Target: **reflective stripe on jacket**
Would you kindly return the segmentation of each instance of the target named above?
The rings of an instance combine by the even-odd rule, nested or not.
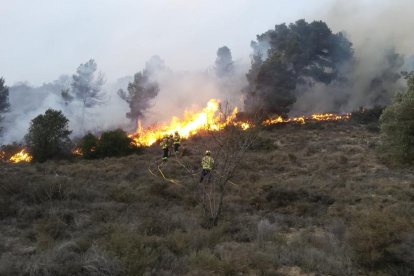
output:
[[[202,160],[201,164],[203,169],[210,170],[212,170],[214,165],[214,159],[210,156],[204,156],[202,159]]]
[[[179,135],[175,135],[174,138],[174,144],[180,144],[181,142],[181,137]]]
[[[160,147],[163,149],[167,149],[168,147],[168,143],[164,141],[163,141],[160,143]]]

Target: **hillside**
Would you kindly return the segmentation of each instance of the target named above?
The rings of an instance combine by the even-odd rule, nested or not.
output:
[[[203,227],[199,200],[201,187],[191,177],[198,177],[200,159],[210,138],[200,136],[184,142],[185,150],[183,157],[173,157],[157,170],[162,151],[156,146],[147,149],[140,155],[91,161],[83,160],[48,162],[41,164],[0,164],[0,275],[338,275],[412,275],[414,271],[414,173],[412,169],[388,168],[377,160],[375,149],[379,134],[349,123],[319,123],[321,124],[277,126],[261,132],[259,142],[247,153],[228,188],[224,202],[223,215],[217,227],[209,229]]]

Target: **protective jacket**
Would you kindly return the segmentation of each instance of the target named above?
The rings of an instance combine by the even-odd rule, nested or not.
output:
[[[167,145],[170,147],[172,147],[174,141],[172,136],[168,137],[167,141]]]
[[[207,155],[203,157],[201,162],[202,168],[202,169],[207,170],[212,170],[214,165],[214,159],[210,156]]]
[[[175,134],[177,135],[174,135],[174,144],[181,144],[181,138],[179,134]]]
[[[162,149],[167,149],[168,148],[168,144],[167,141],[163,141],[165,140],[161,141],[160,146]]]

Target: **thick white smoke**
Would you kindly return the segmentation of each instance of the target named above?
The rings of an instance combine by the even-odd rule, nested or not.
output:
[[[247,82],[244,75],[248,66],[235,61],[234,71],[232,74],[224,76],[217,76],[212,68],[201,72],[176,72],[171,69],[167,68],[153,72],[151,76],[152,80],[158,83],[160,90],[158,96],[154,99],[152,108],[149,110],[143,123],[147,125],[163,123],[168,123],[173,116],[181,117],[185,111],[197,111],[204,107],[209,100],[213,98],[219,99],[224,102],[229,102],[232,106],[241,108],[243,105],[240,92]]]
[[[70,121],[69,128],[73,131],[72,136],[78,136],[83,134],[85,129],[94,132],[99,132],[111,128],[122,127],[126,125],[123,114],[127,107],[125,102],[120,99],[116,93],[113,93],[112,87],[117,85],[111,85],[111,91],[109,86],[103,87],[104,99],[103,103],[92,108],[86,109],[86,117],[84,128],[81,127],[82,121],[82,104],[76,100],[67,105],[61,95],[61,90],[70,88],[71,78],[68,76],[63,76],[51,83],[45,84],[39,87],[31,87],[30,85],[22,83],[11,86],[9,95],[10,107],[10,112],[5,114],[4,127],[4,132],[0,140],[1,145],[16,142],[21,143],[30,125],[30,121],[50,108],[57,110],[61,110]]]
[[[6,144],[15,142],[22,143],[30,125],[32,119],[50,108],[62,111],[66,117],[70,120],[69,127],[72,131],[72,137],[79,137],[87,132],[98,133],[110,129],[121,128],[129,132],[135,131],[136,126],[125,116],[129,109],[128,104],[120,98],[117,92],[120,88],[126,90],[128,83],[134,79],[131,75],[121,78],[115,83],[107,83],[102,87],[103,97],[102,103],[90,108],[85,108],[85,120],[82,119],[82,103],[75,98],[72,102],[66,103],[61,95],[62,90],[70,89],[72,80],[71,76],[62,76],[57,80],[38,87],[34,87],[23,83],[10,86],[10,112],[6,114],[4,124],[4,132],[0,140],[0,144]],[[145,70],[149,71],[151,80],[158,83],[160,90],[159,94],[152,102],[152,106],[143,121],[144,126],[155,124],[169,123],[172,116],[182,117],[185,111],[197,111],[204,107],[210,98],[215,98],[227,101],[234,106],[242,107],[242,102],[240,96],[240,91],[246,84],[244,74],[248,66],[236,62],[234,72],[224,77],[217,76],[212,69],[207,69],[203,72],[175,72],[167,67],[155,65],[153,56],[146,65]]]
[[[330,85],[317,84],[310,90],[301,93],[293,107],[292,114],[304,114],[313,112],[330,111],[342,112],[354,110],[361,106],[369,106],[377,102],[382,103],[391,97],[393,91],[405,83],[401,80],[395,86],[392,76],[402,70],[410,70],[414,68],[413,53],[414,38],[412,34],[414,1],[410,0],[379,0],[372,6],[372,1],[360,0],[341,1],[337,0],[307,20],[324,20],[334,32],[344,31],[351,42],[355,51],[354,60],[342,71],[348,79],[347,83],[334,83]],[[200,72],[177,72],[167,67],[161,70],[155,68],[151,78],[159,84],[160,90],[145,118],[144,125],[168,122],[172,116],[181,116],[185,110],[200,110],[210,98],[217,98],[230,101],[233,106],[243,107],[240,91],[248,84],[245,75],[250,65],[234,62],[235,71],[232,75],[223,77],[216,75],[213,66]],[[61,97],[61,90],[70,88],[71,77],[67,76],[39,87],[33,87],[23,84],[10,85],[10,112],[5,114],[4,131],[0,143],[21,142],[28,129],[31,120],[49,108],[61,110],[69,119],[74,136],[83,134],[81,114],[81,104],[75,101],[67,105]],[[106,83],[103,89],[105,95],[103,103],[87,110],[84,129],[95,132],[120,127],[131,132],[135,127],[125,115],[128,111],[128,104],[116,94],[119,89],[126,89],[133,77],[125,77],[114,83]],[[405,55],[405,65],[401,57],[394,53]],[[266,49],[256,49],[266,55]],[[240,43],[249,43],[249,41],[241,41]],[[136,68],[138,72],[144,68]],[[278,25],[283,22],[273,22]]]
[[[409,57],[413,54],[414,36],[412,36],[412,27],[414,23],[414,17],[410,14],[414,8],[414,2],[409,0],[401,0],[397,1],[385,0],[376,1],[374,6],[371,1],[360,0],[342,1],[337,0],[325,11],[318,14],[317,18],[327,22],[334,32],[344,31],[351,42],[355,51],[354,60],[344,70],[344,75],[348,80],[347,85],[335,83],[328,85],[318,84],[299,96],[297,101],[292,108],[292,114],[303,114],[328,111],[347,112],[363,107],[371,107],[376,104],[383,105],[388,103],[394,93],[403,89],[405,83],[403,79],[396,81],[396,74],[403,70],[413,70],[412,61]]]

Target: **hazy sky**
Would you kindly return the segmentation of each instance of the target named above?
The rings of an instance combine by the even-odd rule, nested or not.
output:
[[[383,39],[385,43],[391,42],[398,46],[399,51],[412,53],[412,10],[414,6],[414,0],[0,0],[0,76],[5,77],[8,86],[18,81],[27,81],[36,85],[56,79],[62,74],[72,74],[80,64],[91,58],[96,60],[99,68],[106,76],[109,82],[141,70],[148,59],[157,53],[173,70],[204,70],[214,63],[217,48],[226,44],[232,51],[234,59],[249,63],[250,42],[257,35],[283,22],[289,23],[304,18],[309,21],[316,20],[325,20],[334,32],[346,30],[354,45],[370,39]]]
[[[250,41],[254,39],[255,35],[263,32],[279,23],[295,21],[300,18],[313,19],[330,0],[138,0],[0,0],[0,76],[4,77],[9,85],[19,81],[27,81],[36,85],[53,80],[63,73],[73,73],[79,64],[93,58],[97,61],[99,69],[104,73],[109,81],[115,80],[120,77],[130,75],[143,68],[144,64],[152,55],[157,54],[166,61],[167,65],[176,70],[185,70],[204,69],[213,64],[217,48],[225,44],[232,49],[234,59],[241,59],[247,63],[250,50]]]

